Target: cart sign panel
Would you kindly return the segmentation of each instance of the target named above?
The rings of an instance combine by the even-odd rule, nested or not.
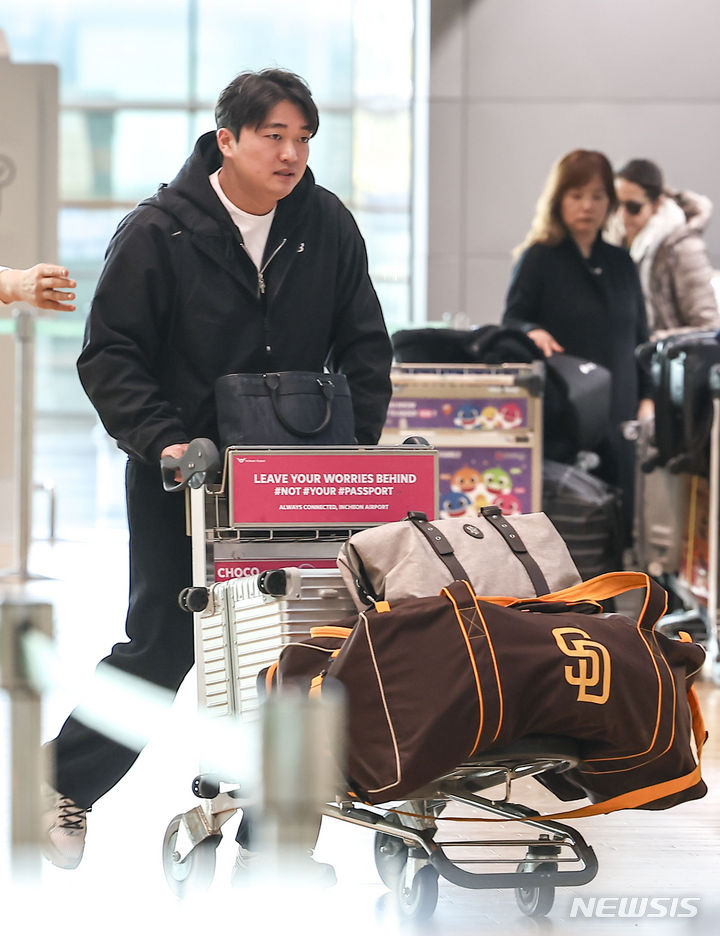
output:
[[[441,518],[462,517],[476,517],[481,507],[491,504],[497,504],[505,515],[533,512],[532,495],[532,449],[528,447],[508,447],[497,445],[485,447],[440,448],[440,479],[439,512]]]
[[[284,451],[267,452],[231,451],[231,522],[233,526],[344,526],[363,526],[400,520],[411,510],[423,511],[431,518],[435,519],[437,455],[432,451],[402,453],[382,451],[340,453],[325,451]]]
[[[429,428],[474,431],[502,431],[528,427],[528,397],[500,397],[496,396],[478,396],[471,399],[458,399],[430,397],[416,397],[404,398],[396,395],[390,400],[385,428],[398,428],[404,431],[412,429],[421,432]]]

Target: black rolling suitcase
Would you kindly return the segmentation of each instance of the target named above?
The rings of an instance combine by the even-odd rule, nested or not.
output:
[[[623,570],[623,532],[622,499],[620,491],[580,468],[546,459],[543,463],[542,509],[552,522],[566,543],[571,556],[583,580],[611,571]]]
[[[709,464],[709,449],[713,412],[709,383],[710,369],[720,362],[720,341],[716,335],[699,335],[696,340],[680,347],[677,354],[673,356],[669,368],[669,382],[670,404],[677,413],[682,428],[681,449],[668,463],[668,468],[672,471],[708,476]]]

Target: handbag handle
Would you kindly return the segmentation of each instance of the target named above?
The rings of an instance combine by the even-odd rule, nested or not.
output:
[[[481,508],[480,514],[498,531],[514,554],[523,565],[537,595],[545,595],[549,590],[548,584],[539,566],[524,544],[520,537],[497,505],[489,505]]]
[[[455,555],[452,546],[438,529],[428,521],[427,515],[423,512],[417,511],[409,511],[405,519],[409,520],[424,536],[433,550],[450,572],[454,580],[469,580],[469,576]]]
[[[586,581],[546,596],[547,599],[564,600],[580,600],[585,599],[601,601],[637,589],[644,589],[645,595],[638,619],[638,626],[643,630],[652,631],[658,621],[667,611],[667,591],[646,573],[628,571],[606,573]]]
[[[500,596],[479,596],[485,601],[507,607],[512,607],[518,603],[528,610],[532,604],[540,611],[544,603],[549,602],[602,601],[636,589],[644,589],[645,595],[641,610],[638,617],[638,626],[645,631],[651,631],[667,609],[667,593],[651,576],[641,572],[626,571],[606,573],[556,592],[533,599],[519,599]]]
[[[540,568],[528,551],[518,534],[496,505],[481,508],[481,515],[499,532],[512,552],[524,566],[536,594],[543,595],[548,592],[549,586]],[[437,528],[429,522],[426,514],[418,511],[409,511],[406,517],[425,537],[434,551],[449,570],[454,579],[460,581],[470,581],[470,577],[456,557],[452,546]],[[478,531],[480,538],[482,533]]]
[[[325,414],[320,424],[313,430],[301,430],[291,425],[283,416],[280,409],[280,401],[279,396],[280,378],[278,373],[263,374],[264,381],[269,390],[274,412],[279,422],[287,432],[291,433],[303,438],[309,438],[319,434],[329,425],[332,415],[332,402],[334,398],[334,386],[331,377],[317,377],[316,382],[320,388],[326,404]]]

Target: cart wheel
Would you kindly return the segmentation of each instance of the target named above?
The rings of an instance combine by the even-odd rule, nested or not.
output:
[[[183,815],[178,815],[170,823],[166,831],[163,843],[163,868],[168,885],[175,895],[182,898],[208,890],[214,877],[216,860],[216,850],[221,836],[213,836],[202,841],[193,849],[184,861],[175,861],[177,835]]]
[[[543,885],[535,887],[520,887],[515,889],[516,902],[520,910],[525,914],[532,917],[545,916],[553,906],[555,894],[555,887],[551,885]],[[557,871],[557,862],[544,862],[538,863],[523,861],[518,865],[516,870],[520,872],[543,871]]]
[[[207,608],[209,600],[209,594],[207,588],[201,586],[185,587],[180,593],[178,597],[178,604],[183,611],[190,612],[202,612]]]
[[[384,832],[376,832],[374,843],[374,855],[376,868],[383,883],[391,890],[395,889],[397,882],[403,871],[407,860],[408,849],[403,840]],[[401,825],[401,820],[396,814],[390,813],[382,817],[388,822],[397,826]]]
[[[410,888],[405,887],[402,875],[396,882],[395,891],[398,913],[401,920],[420,922],[428,919],[433,915],[438,899],[438,872],[430,865],[423,865],[415,875]]]
[[[192,783],[192,791],[195,796],[202,799],[212,799],[219,795],[220,789],[220,782],[217,776],[210,774],[202,774],[195,777]]]

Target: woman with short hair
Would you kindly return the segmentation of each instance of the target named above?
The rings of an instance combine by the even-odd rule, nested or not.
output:
[[[634,264],[626,251],[605,241],[601,234],[616,205],[613,170],[607,158],[600,152],[577,149],[563,156],[554,166],[539,201],[530,231],[516,252],[520,255],[507,293],[503,324],[523,330],[547,356],[563,351],[605,366],[612,373],[611,435],[601,452],[600,477],[622,489],[626,544],[631,543],[634,481],[634,447],[621,436],[621,422],[652,415],[648,376],[637,366],[634,355],[636,346],[648,340],[643,294]]]

